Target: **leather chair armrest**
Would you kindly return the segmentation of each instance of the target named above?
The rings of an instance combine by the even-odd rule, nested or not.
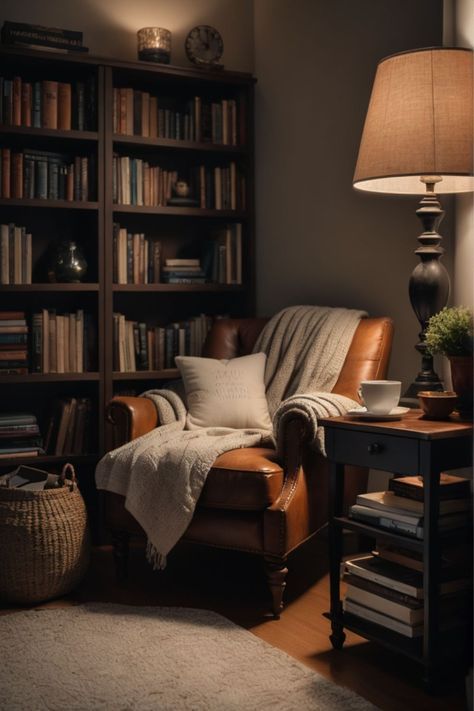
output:
[[[152,401],[147,398],[139,397],[117,396],[112,399],[108,404],[106,410],[107,421],[112,425],[113,435],[113,447],[118,447],[148,432],[157,427],[159,423],[156,408]]]

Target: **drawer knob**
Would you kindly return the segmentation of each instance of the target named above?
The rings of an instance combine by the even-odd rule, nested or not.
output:
[[[378,454],[382,452],[384,448],[382,444],[376,442],[368,445],[368,453],[371,454]]]

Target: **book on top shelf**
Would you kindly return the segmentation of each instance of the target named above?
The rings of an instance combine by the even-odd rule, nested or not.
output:
[[[441,501],[445,499],[453,499],[471,496],[471,481],[468,479],[445,473],[441,473],[440,478],[439,497]],[[423,478],[419,476],[395,477],[389,480],[389,490],[394,492],[398,496],[423,501],[424,495]]]

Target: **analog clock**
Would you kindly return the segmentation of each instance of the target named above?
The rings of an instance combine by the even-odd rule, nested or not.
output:
[[[185,44],[186,55],[190,61],[198,65],[214,67],[219,66],[219,60],[222,56],[224,47],[222,37],[216,29],[208,25],[200,25],[193,28],[189,33],[186,39]]]

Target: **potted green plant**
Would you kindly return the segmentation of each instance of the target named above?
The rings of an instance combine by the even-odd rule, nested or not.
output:
[[[453,387],[459,397],[457,409],[462,416],[473,417],[473,316],[471,310],[465,307],[460,306],[456,307],[443,308],[440,312],[429,319],[425,340],[428,350],[432,355],[439,354],[444,355],[448,358],[450,363]]]

